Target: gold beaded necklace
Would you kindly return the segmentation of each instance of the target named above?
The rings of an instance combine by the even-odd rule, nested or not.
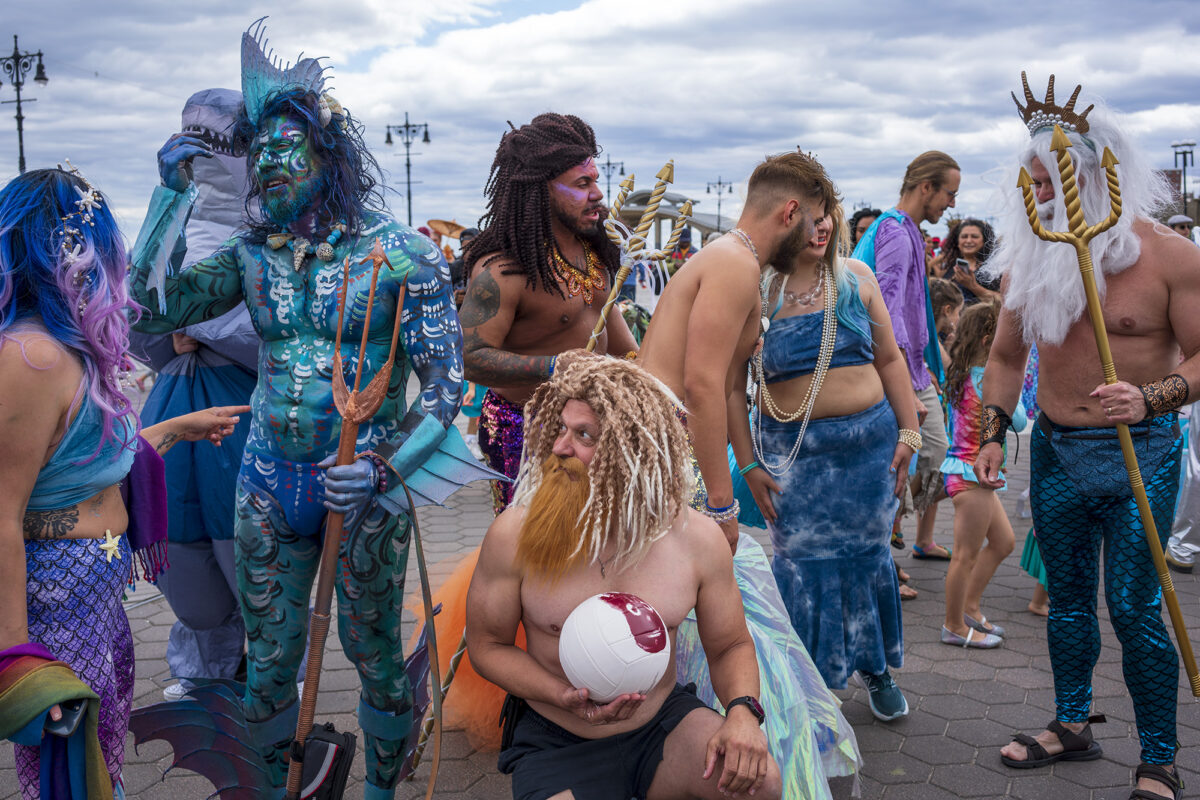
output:
[[[593,290],[603,292],[606,287],[605,271],[598,265],[594,252],[586,242],[581,241],[587,270],[586,274],[564,258],[556,244],[552,250],[555,267],[569,297],[575,297],[582,293],[585,304],[591,305],[593,301]]]
[[[828,371],[836,344],[837,324],[837,288],[831,264],[826,264],[821,277],[826,287],[823,324],[820,348],[815,368],[804,398],[796,411],[786,414],[776,404],[767,387],[762,362],[762,347],[757,348],[754,358],[754,370],[757,380],[757,395],[761,404],[757,411],[752,438],[752,443],[757,462],[770,474],[779,478],[788,471],[799,454],[817,397]],[[801,420],[801,426],[795,442],[788,456],[780,464],[771,464],[765,457],[762,447],[762,420],[763,408],[776,420],[787,423]],[[762,297],[762,316],[764,320],[768,318],[768,305],[772,291],[765,285]]]

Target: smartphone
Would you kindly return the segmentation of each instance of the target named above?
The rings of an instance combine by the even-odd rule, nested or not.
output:
[[[69,737],[74,734],[85,714],[86,708],[86,700],[78,699],[59,704],[63,716],[57,722],[47,716],[43,728],[45,732],[65,738]]]
[[[969,262],[961,257],[956,260],[956,268],[969,272]]]

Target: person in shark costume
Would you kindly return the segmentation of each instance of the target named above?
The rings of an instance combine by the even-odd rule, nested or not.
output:
[[[168,700],[180,699],[194,678],[234,679],[242,660],[245,631],[238,599],[233,540],[235,484],[250,423],[247,416],[219,448],[180,442],[165,457],[169,514],[170,567],[158,583],[178,619],[171,630],[166,657],[172,675],[179,680],[163,693]],[[158,374],[140,415],[146,425],[206,407],[247,405],[256,382],[259,340],[246,307],[242,304],[221,316],[166,335],[131,333],[131,346]],[[193,94],[183,108],[182,131],[207,143],[214,156],[195,162],[193,182],[197,189],[197,202],[171,257],[174,265],[186,261],[188,252],[198,256],[213,252],[242,225],[242,202],[246,189],[245,142],[237,142],[234,131],[242,101],[241,92],[213,87]]]
[[[212,146],[188,133],[174,135],[158,153],[161,176],[132,256],[131,293],[147,310],[136,326],[146,332],[169,332],[245,305],[262,342],[251,424],[238,481],[235,529],[238,580],[248,641],[248,673],[243,709],[276,788],[282,785],[298,709],[296,679],[304,648],[310,590],[317,568],[326,510],[347,514],[336,577],[339,638],[361,681],[358,720],[364,734],[367,800],[393,797],[411,723],[412,688],[404,670],[400,623],[411,514],[399,478],[412,490],[415,503],[440,502],[462,483],[492,475],[473,459],[452,422],[462,402],[462,336],[452,300],[448,267],[440,251],[427,239],[384,212],[379,167],[362,142],[361,127],[325,90],[323,68],[312,58],[284,67],[264,54],[261,20],[242,38],[242,91],[245,102],[238,129],[249,140],[246,226],[212,254],[174,275],[168,268],[171,252],[198,192],[186,169],[194,158],[212,158]],[[341,324],[343,376],[349,386],[361,365],[365,385],[389,354],[394,315],[401,314],[402,338],[385,400],[374,417],[360,426],[354,463],[335,467],[339,422],[333,398],[334,343]],[[373,296],[370,251],[378,244],[388,256]],[[419,399],[406,409],[405,388],[411,371],[420,379]],[[369,302],[375,306],[361,355],[358,347]],[[345,321],[339,315],[339,295],[345,293]]]

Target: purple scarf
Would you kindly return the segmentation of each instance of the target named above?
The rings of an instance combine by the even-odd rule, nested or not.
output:
[[[164,461],[153,446],[139,434],[135,457],[127,478],[121,482],[121,494],[127,510],[129,521],[126,535],[141,569],[143,578],[153,584],[161,572],[169,565],[167,557],[167,503]],[[131,574],[131,583],[137,578],[135,568]]]

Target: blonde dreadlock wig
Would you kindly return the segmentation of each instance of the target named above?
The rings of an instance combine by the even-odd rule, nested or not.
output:
[[[543,468],[558,436],[563,408],[572,398],[586,403],[598,419],[600,434],[588,469],[589,493],[579,517],[580,535],[571,557],[572,563],[595,563],[610,545],[614,547],[613,566],[617,571],[637,563],[654,543],[664,536],[687,506],[692,477],[685,428],[676,413],[676,403],[658,380],[630,362],[575,350],[558,356],[553,376],[536,390],[525,408],[525,440],[513,504],[527,507],[544,478]]]

